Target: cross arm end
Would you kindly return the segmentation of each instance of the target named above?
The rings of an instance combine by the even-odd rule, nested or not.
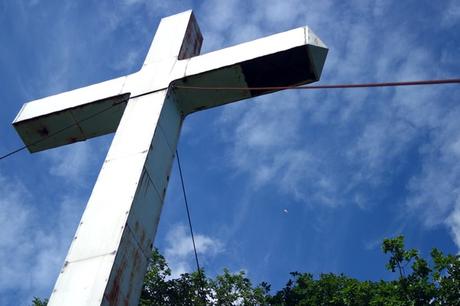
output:
[[[31,153],[36,152],[91,138],[113,132],[117,127],[130,94],[123,92],[124,77],[89,86],[45,98],[25,103],[16,117],[12,124]]]

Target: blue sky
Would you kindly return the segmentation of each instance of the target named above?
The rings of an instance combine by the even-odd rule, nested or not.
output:
[[[190,115],[184,123],[179,147],[201,263],[212,276],[227,267],[232,271],[245,270],[254,282],[269,281],[276,290],[283,285],[291,271],[344,273],[360,279],[379,279],[392,277],[384,268],[385,258],[380,249],[382,238],[405,234],[407,246],[419,248],[425,256],[435,246],[446,252],[457,253],[460,247],[460,89],[457,84],[427,87],[308,91],[286,91]],[[330,49],[321,80],[322,84],[411,80],[459,77],[460,29],[460,6],[457,1],[258,1],[144,1],[140,0],[86,1],[18,1],[0,1],[0,154],[23,145],[10,124],[24,102],[131,73],[140,68],[161,17],[193,8],[204,37],[203,53],[304,25],[309,25]],[[35,154],[24,151],[0,162],[0,305],[27,305],[33,295],[47,297],[51,291],[112,138],[108,136]],[[194,269],[193,254],[177,170],[174,166],[155,243],[167,258],[175,274]]]

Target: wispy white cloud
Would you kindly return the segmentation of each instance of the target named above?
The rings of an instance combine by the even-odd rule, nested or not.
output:
[[[81,142],[58,148],[51,150],[44,155],[50,163],[49,173],[62,179],[69,183],[73,183],[79,185],[85,184],[85,178],[91,170],[90,166],[94,164],[94,153],[95,155],[94,147],[87,142]]]
[[[412,193],[408,200],[407,205],[423,216],[425,224],[429,226],[435,226],[447,222],[453,232],[455,237],[459,234],[455,222],[459,207],[458,199],[460,194],[460,156],[458,152],[458,144],[459,140],[458,131],[460,128],[460,124],[457,119],[460,114],[460,108],[457,107],[450,110],[449,114],[442,117],[442,123],[433,130],[429,136],[432,140],[423,146],[420,153],[423,157],[422,166],[420,173],[412,178],[411,183],[409,187]]]
[[[52,285],[56,279],[74,229],[72,224],[76,226],[78,215],[82,207],[81,202],[71,198],[62,198],[56,212],[48,215],[48,219],[43,220],[43,215],[38,211],[38,207],[33,205],[34,201],[31,195],[23,185],[16,181],[8,181],[0,175],[0,192],[3,196],[0,200],[0,222],[3,228],[0,234],[0,262],[4,263],[0,267],[0,305],[11,305],[12,301],[17,305],[28,305],[34,296],[48,296]],[[45,228],[40,226],[46,222],[50,226]]]
[[[411,155],[422,171],[411,170],[412,177],[406,187],[408,197],[399,203],[411,211],[410,215],[428,226],[447,224],[456,240],[459,232],[456,223],[457,199],[459,187],[459,160],[457,156],[458,140],[451,131],[457,128],[458,108],[445,100],[456,99],[457,91],[445,91],[439,88],[423,88],[350,91],[280,95],[261,99],[253,105],[227,107],[216,123],[224,143],[229,145],[227,156],[231,166],[236,173],[243,174],[253,182],[255,188],[274,187],[292,198],[305,202],[312,201],[334,207],[345,201],[366,207],[366,198],[359,190],[363,188],[380,189],[406,163],[400,159]],[[449,61],[436,63],[440,51],[420,46],[419,40],[423,38],[414,33],[408,24],[387,20],[382,23],[382,15],[390,8],[381,1],[357,1],[354,11],[331,6],[330,1],[320,5],[312,4],[315,14],[309,14],[307,9],[297,9],[305,4],[294,1],[272,3],[264,1],[254,12],[256,17],[240,22],[238,14],[227,16],[222,26],[214,15],[206,20],[214,36],[245,36],[244,28],[257,29],[253,35],[269,32],[273,23],[278,28],[295,26],[299,20],[309,24],[326,42],[331,48],[323,75],[324,83],[424,79],[440,75]],[[458,23],[456,16],[457,7],[453,1],[442,15],[451,22]],[[224,8],[228,11],[251,5],[233,1]],[[451,58],[449,51],[443,50],[443,59]],[[357,18],[358,10],[361,18]]]
[[[452,0],[450,2],[449,0],[447,7],[444,11],[443,15],[442,16],[442,24],[447,27],[450,27],[456,24],[460,21],[460,5],[458,1]]]
[[[113,68],[117,70],[125,72],[128,71],[132,71],[134,67],[136,67],[137,64],[141,62],[141,58],[145,58],[145,55],[141,54],[140,54],[139,50],[130,50],[121,60],[113,63]]]
[[[460,250],[460,204],[458,198],[457,200],[456,207],[454,211],[450,214],[446,221],[447,227],[448,225],[451,231],[451,234],[455,243],[459,248]]]
[[[185,226],[179,224],[171,228],[171,229],[167,234],[165,240],[167,244],[164,254],[172,271],[172,278],[180,277],[180,274],[193,271],[192,264],[194,259],[192,239]],[[212,257],[224,250],[224,245],[220,240],[201,234],[194,233],[194,235],[197,252],[200,256],[202,261]]]

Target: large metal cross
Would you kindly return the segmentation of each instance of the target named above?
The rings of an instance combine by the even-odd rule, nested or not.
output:
[[[313,82],[319,80],[328,49],[308,27],[303,27],[199,56],[202,43],[202,35],[191,10],[162,19],[142,68],[136,73],[97,84],[26,103],[12,123],[31,153],[36,152],[110,133],[116,132],[56,283],[48,305],[137,305],[149,256],[159,220],[182,122],[188,114],[201,110],[275,91],[271,90],[252,90],[250,87],[291,86]],[[223,86],[247,88],[235,91],[210,90],[204,91],[180,88],[180,86]]]

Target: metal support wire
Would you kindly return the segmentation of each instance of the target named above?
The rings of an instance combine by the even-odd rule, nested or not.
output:
[[[192,240],[195,258],[197,268],[197,272],[199,277],[199,293],[202,299],[204,304],[202,305],[206,305],[207,303],[206,294],[205,296],[204,287],[205,277],[200,267],[197,252],[192,224],[191,219],[186,192],[183,176],[178,150],[176,148],[176,153],[177,161],[180,177],[182,190],[185,204],[186,208],[188,221]]]
[[[222,91],[243,90],[260,90],[264,91],[269,90],[304,90],[327,89],[340,89],[361,88],[384,87],[414,86],[423,85],[460,84],[460,78],[454,78],[452,79],[422,80],[413,81],[391,82],[370,83],[352,84],[342,84],[320,85],[294,86],[281,86],[259,87],[237,87],[217,86],[213,87],[199,86],[184,86],[172,85],[173,88],[196,90],[218,90]],[[151,94],[160,90],[153,90],[130,97],[109,107],[87,117],[47,136],[38,140],[30,145],[34,145],[40,143],[45,140],[77,125],[82,122],[92,118],[110,109],[114,106],[120,103],[126,102],[131,99]],[[4,159],[17,153],[29,147],[26,145],[0,156],[0,160]]]
[[[201,271],[197,254],[196,246],[194,236],[190,214],[187,197],[186,194],[185,186],[181,166],[179,154],[177,149],[176,148],[176,153],[177,161],[180,177],[183,195],[187,213],[188,221],[192,239],[195,257],[197,269],[200,274],[200,270]]]

